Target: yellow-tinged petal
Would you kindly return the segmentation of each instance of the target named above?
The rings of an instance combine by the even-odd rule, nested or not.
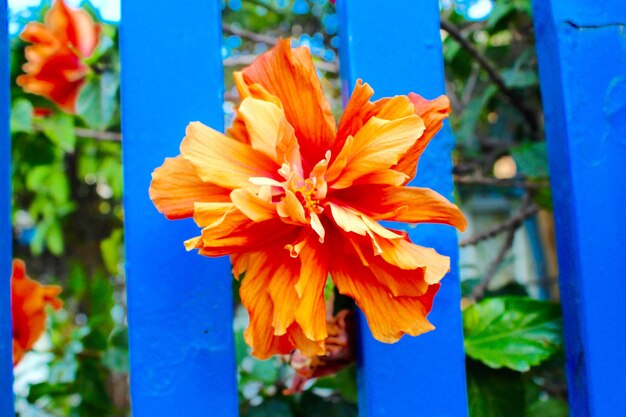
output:
[[[437,284],[450,270],[450,258],[439,254],[433,249],[416,245],[409,241],[404,239],[392,239],[394,240],[380,239],[379,246],[382,250],[381,257],[388,263],[396,266],[401,269],[408,270],[412,270],[420,268],[424,268],[424,279],[427,284]]]
[[[286,224],[281,220],[275,219],[256,223],[249,219],[236,208],[234,213],[230,216],[226,216],[224,221],[202,229],[202,240],[199,254],[211,257],[229,255],[240,252],[260,250],[268,245],[276,244],[283,248],[289,243],[294,241],[300,232],[300,227],[293,225]]]
[[[337,137],[333,151],[334,153],[340,151],[347,137],[355,135],[371,117],[376,117],[388,120],[407,116],[411,114],[415,113],[415,107],[408,97],[404,96],[398,96],[391,98],[383,98],[374,102],[370,101],[374,94],[374,90],[366,83],[359,79],[356,84],[345,109],[338,128]]]
[[[306,214],[304,209],[302,205],[296,196],[293,192],[289,190],[285,190],[285,194],[284,199],[281,203],[277,204],[277,211],[280,216],[286,219],[288,219],[297,224],[307,225],[311,222],[306,218]]]
[[[326,308],[324,296],[324,290],[328,274],[328,268],[329,258],[328,247],[320,244],[318,239],[314,235],[310,235],[305,245],[300,252],[299,257],[301,263],[300,272],[295,288],[300,300],[295,310],[295,319],[302,329],[307,339],[317,341],[322,341],[327,337],[326,318]]]
[[[248,178],[253,177],[263,177],[274,178],[278,169],[277,164],[265,155],[248,145],[229,138],[222,134],[198,122],[188,124],[186,135],[180,146],[182,156],[192,164],[198,176],[205,182],[209,182],[228,189],[242,188],[250,185]]]
[[[246,341],[252,346],[254,356],[263,359],[275,354],[287,354],[296,347],[313,355],[324,354],[324,345],[323,341],[310,340],[298,323],[294,321],[294,308],[300,302],[294,286],[300,275],[300,261],[290,257],[287,251],[276,246],[270,246],[256,252],[250,253],[246,256],[232,258],[238,264],[233,267],[240,273],[245,270],[245,274],[240,289],[242,303],[250,315],[250,323],[245,332]]]
[[[408,152],[403,157],[394,168],[408,175],[410,179],[414,177],[416,173],[418,161],[428,144],[435,135],[443,126],[443,122],[448,116],[451,110],[449,99],[445,96],[441,96],[433,100],[428,100],[414,93],[410,93],[408,97],[415,107],[415,113],[423,119],[426,127],[424,133]]]
[[[275,337],[272,325],[272,319],[274,307],[273,302],[267,291],[271,275],[266,266],[268,255],[265,251],[249,254],[245,261],[245,266],[236,265],[235,268],[239,271],[246,271],[240,287],[240,298],[250,317],[249,324],[244,334],[246,341],[253,349],[252,354],[258,358],[265,359],[277,353],[288,354],[294,346],[283,338]]]
[[[383,186],[379,185],[354,185],[348,189],[342,190],[333,195],[336,199],[376,220],[389,220],[412,223],[439,223],[451,225],[463,231],[467,225],[465,217],[458,207],[436,192],[428,188]]]
[[[232,201],[239,210],[250,219],[255,222],[260,222],[278,217],[276,210],[276,206],[269,201],[260,197],[249,189],[240,188],[232,191],[230,195]]]
[[[283,250],[274,254],[274,266],[271,271],[271,278],[268,283],[267,290],[274,304],[274,312],[272,321],[272,325],[274,329],[274,335],[279,336],[285,334],[288,327],[295,321],[294,307],[299,303],[299,298],[296,292],[295,287],[298,277],[298,262],[289,256],[287,251]]]
[[[237,212],[233,202],[199,202],[194,204],[194,213],[193,218],[197,225],[201,227],[205,227],[214,225],[218,222],[223,222],[226,216],[238,214],[237,218],[243,223],[246,219]]]
[[[248,67],[242,71],[245,84],[250,85],[257,83],[264,87],[269,93],[277,97],[282,103],[287,119],[294,129],[304,156],[310,166],[323,158],[325,152],[332,148],[335,137],[335,122],[330,105],[325,97],[313,63],[309,49],[304,47],[291,49],[289,40],[280,40],[277,46],[266,52],[259,57]]]
[[[252,98],[246,98],[242,102],[238,109],[238,113],[244,121],[249,135],[250,144],[252,148],[264,154],[276,162],[283,163],[277,160],[276,150],[280,127],[281,122],[285,122],[283,110],[274,104],[270,102]]]
[[[344,231],[349,233],[352,232],[362,236],[368,235],[372,232],[386,239],[399,239],[403,236],[385,228],[376,222],[359,212],[347,207],[331,202],[328,204],[331,209],[331,215],[336,224]]]
[[[352,297],[364,313],[374,337],[381,342],[392,343],[398,340],[403,334],[418,335],[435,328],[426,318],[432,306],[433,298],[439,288],[439,284],[429,286],[423,295],[414,297],[406,296],[397,297],[376,278],[371,268],[363,265],[352,249],[345,244],[334,239],[331,249],[333,257],[330,268],[331,277],[341,293]]]
[[[424,123],[418,116],[413,115],[393,120],[386,120],[373,117],[364,125],[354,137],[353,141],[347,140],[342,150],[328,170],[327,179],[331,189],[342,189],[351,186],[354,181],[363,176],[381,170],[387,169],[396,164],[399,160],[421,135],[424,129]],[[341,166],[345,159],[345,168]]]
[[[387,169],[385,170],[377,171],[363,176],[354,181],[354,185],[365,184],[374,184],[383,185],[400,186],[406,183],[409,178],[406,174],[400,172],[393,169]]]
[[[191,217],[194,212],[194,202],[229,202],[228,190],[212,184],[205,183],[198,177],[190,163],[180,156],[174,158],[167,158],[161,167],[157,168],[152,174],[152,180],[149,191],[150,196],[158,211],[162,213],[169,219],[177,219]]]
[[[297,323],[293,323],[289,330],[289,334],[290,338],[293,342],[295,347],[301,351],[305,355],[312,358],[326,353],[324,340],[315,341],[311,340],[306,336],[304,332]]]

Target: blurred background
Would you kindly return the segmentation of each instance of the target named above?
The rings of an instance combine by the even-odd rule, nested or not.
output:
[[[550,191],[530,0],[441,0],[441,30],[446,72],[446,90],[453,109],[450,121],[456,140],[454,155],[455,198],[470,222],[467,231],[459,236],[464,320],[471,417],[566,417],[567,413],[560,320],[558,283]],[[27,22],[42,21],[50,0],[9,0],[11,41],[14,257],[26,260],[29,275],[42,283],[62,285],[64,308],[49,314],[47,332],[15,369],[16,408],[21,417],[120,417],[130,415],[128,388],[128,341],[126,320],[120,126],[118,32],[120,17],[119,0],[67,0],[68,4],[88,10],[102,25],[101,41],[87,63],[92,69],[78,98],[76,114],[66,114],[45,98],[25,93],[14,81],[22,72],[25,43],[17,37]],[[336,117],[342,113],[338,71],[338,23],[334,2],[327,0],[223,0],[223,44],[226,126],[230,124],[238,99],[232,81],[232,72],[246,65],[282,37],[292,37],[294,45],[309,46]],[[237,307],[235,326],[241,416],[304,417],[357,416],[357,391],[354,364],[343,368],[336,374],[307,382],[303,394],[283,395],[295,373],[287,357],[260,361],[251,357],[241,335],[248,319],[244,310]],[[528,345],[540,333],[543,343]]]

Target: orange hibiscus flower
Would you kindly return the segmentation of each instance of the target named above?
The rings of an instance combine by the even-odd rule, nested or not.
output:
[[[365,314],[374,337],[382,342],[395,342],[404,334],[417,335],[435,328],[426,320],[441,278],[449,271],[449,258],[411,243],[406,233],[382,227],[380,220],[416,223],[444,223],[464,229],[466,220],[457,207],[431,189],[404,186],[415,174],[417,159],[449,113],[449,102],[444,96],[430,102],[415,94],[370,101],[374,90],[359,80],[337,128],[307,48],[290,48],[289,41],[282,41],[242,71],[235,73],[235,82],[242,100],[228,137],[196,121],[188,126],[179,157],[169,158],[154,172],[149,194],[158,210],[170,219],[192,217],[202,229],[201,235],[186,242],[188,250],[198,248],[200,254],[212,257],[230,255],[235,278],[246,272],[240,290],[241,299],[251,318],[245,336],[256,357],[264,358],[298,349],[306,356],[325,354],[324,340],[328,336],[323,288],[329,275],[340,292],[353,298]]]
[[[14,366],[20,361],[26,352],[30,350],[37,340],[41,337],[45,330],[46,314],[46,304],[56,309],[62,308],[62,301],[57,298],[62,289],[57,286],[45,286],[29,278],[26,274],[26,267],[24,262],[16,259],[13,263],[12,282],[12,306],[13,328],[13,360]]]
[[[84,58],[91,56],[98,43],[100,28],[85,10],[73,10],[66,5],[63,0],[56,0],[45,16],[44,24],[36,22],[29,23],[24,29],[20,36],[22,40],[34,44],[25,48],[27,63],[22,67],[26,74],[18,76],[16,81],[26,92],[43,96],[54,102],[64,111],[73,114],[76,110],[76,103],[80,89],[84,84],[89,68],[84,62]]]

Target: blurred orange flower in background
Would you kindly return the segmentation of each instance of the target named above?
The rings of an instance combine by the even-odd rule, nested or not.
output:
[[[359,80],[338,127],[323,92],[308,48],[292,48],[285,39],[242,71],[235,73],[235,82],[242,101],[227,136],[198,122],[190,123],[180,147],[181,155],[168,159],[154,171],[150,194],[156,208],[170,219],[192,217],[202,229],[201,235],[186,242],[187,249],[199,249],[199,254],[214,257],[230,254],[235,278],[246,272],[240,290],[241,300],[251,318],[244,336],[257,357],[264,358],[298,349],[307,357],[326,354],[325,340],[328,336],[324,290],[329,273],[338,291],[353,298],[366,316],[374,338],[391,344],[404,334],[417,335],[435,328],[426,320],[441,279],[449,270],[449,258],[411,243],[406,232],[388,229],[378,222],[384,220],[413,223],[444,223],[464,230],[467,221],[456,206],[430,189],[405,186],[415,176],[417,160],[450,111],[446,97],[429,101],[415,94],[370,101],[374,90]]]
[[[16,259],[13,263],[13,268],[11,281],[12,289],[13,344],[13,359],[14,367],[22,359],[25,353],[31,349],[37,340],[41,337],[45,330],[46,312],[45,308],[48,304],[55,309],[61,309],[62,301],[57,297],[61,291],[60,287],[43,285],[29,278],[26,274],[26,267],[23,261]]]
[[[85,10],[75,10],[68,7],[63,0],[55,0],[52,6],[45,16],[43,24],[36,22],[27,24],[20,36],[23,40],[33,44],[25,48],[26,62],[22,68],[26,74],[18,76],[16,81],[26,92],[43,96],[54,102],[64,111],[73,114],[76,110],[76,103],[80,89],[84,83],[90,68],[82,61],[92,55],[98,43],[100,28]]]

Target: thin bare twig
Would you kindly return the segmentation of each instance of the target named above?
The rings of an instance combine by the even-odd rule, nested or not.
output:
[[[113,141],[120,142],[122,139],[122,134],[118,132],[104,131],[100,131],[83,128],[75,128],[75,132],[77,136],[87,138],[91,138],[103,141]]]
[[[461,32],[455,25],[443,18],[439,21],[441,29],[448,33],[454,40],[458,42],[461,47],[466,50],[485,71],[489,77],[502,93],[507,97],[509,101],[522,115],[534,135],[538,135],[539,129],[539,125],[534,111],[526,106],[523,101],[519,98],[518,94],[507,86],[504,80],[497,70],[473,44],[468,40],[464,36]]]
[[[530,181],[519,178],[503,179],[471,175],[466,175],[462,176],[455,176],[454,181],[457,184],[480,186],[489,186],[507,188],[521,188],[529,190],[534,190],[542,188],[549,187],[549,183],[546,181]]]
[[[249,54],[247,55],[239,55],[227,58],[223,62],[225,66],[244,66],[249,65],[256,59],[258,55]],[[338,67],[337,63],[320,61],[315,64],[316,68],[326,72],[334,73],[338,73]]]
[[[240,37],[254,42],[263,43],[270,45],[274,45],[278,43],[278,38],[267,35],[264,35],[243,29],[235,27],[227,23],[222,23],[222,30],[227,33],[238,36]]]
[[[534,206],[536,211],[537,207],[534,203],[532,203],[530,194],[526,193],[523,199],[519,212],[508,221],[507,227],[501,230],[507,230],[507,235],[496,256],[489,265],[484,277],[478,285],[472,291],[470,298],[477,301],[483,297],[486,290],[493,279],[497,271],[505,256],[511,247],[513,243],[516,231],[523,223],[526,218],[525,214]]]
[[[524,221],[538,212],[539,208],[536,204],[531,204],[521,208],[516,214],[505,221],[485,231],[477,233],[459,242],[460,247],[464,247],[474,245],[478,243],[492,238],[503,232],[511,229],[516,230]]]
[[[478,301],[478,300],[482,299],[487,288],[495,276],[496,271],[503,260],[506,254],[512,245],[517,227],[509,227],[506,238],[496,256],[490,264],[485,274],[484,278],[473,290],[470,297],[474,300]]]
[[[78,127],[73,130],[78,137],[95,139],[101,141],[108,141],[119,142],[122,140],[122,136],[120,132],[105,131],[101,131]],[[34,125],[33,128],[35,131],[42,132],[43,128],[38,125]]]

